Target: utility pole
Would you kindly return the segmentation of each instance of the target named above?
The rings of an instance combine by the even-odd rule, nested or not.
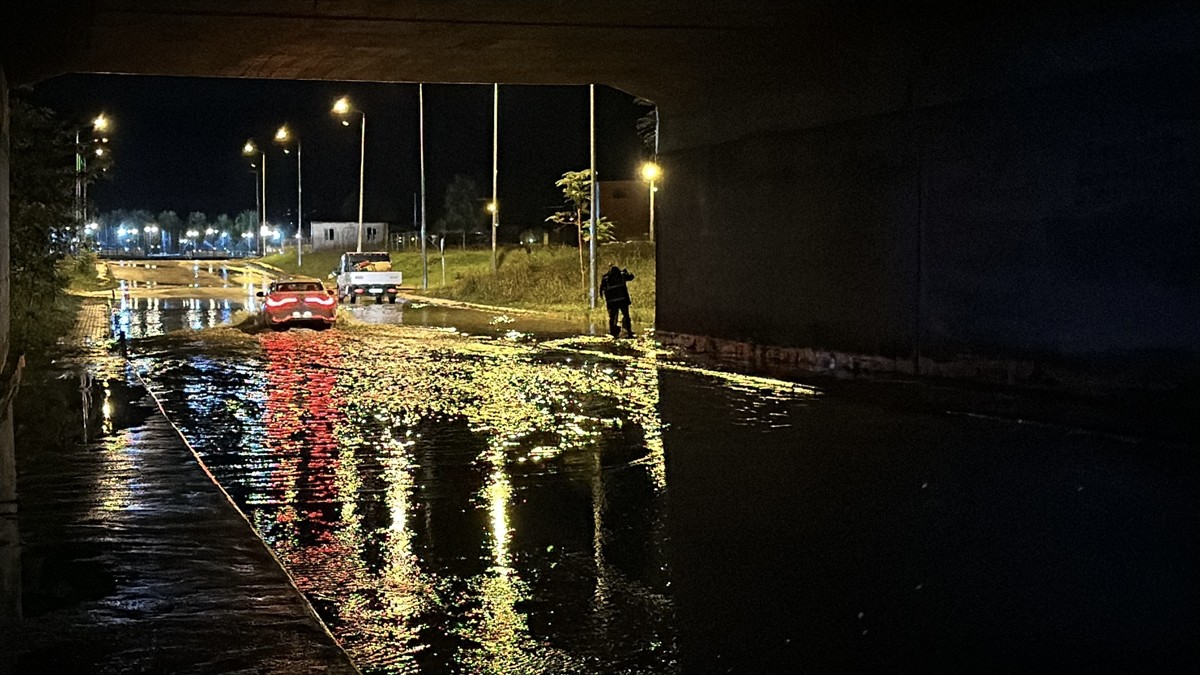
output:
[[[302,160],[302,141],[297,137],[297,235],[297,262],[298,268],[302,263],[302,248],[303,244],[302,227],[302,176],[301,172]],[[281,244],[281,254],[282,252],[282,242]]]
[[[419,83],[419,104],[420,156],[420,188],[421,192],[420,205],[420,223],[422,274],[422,289],[428,289],[428,267],[426,243],[426,189],[425,156],[424,111],[423,83]]]
[[[491,229],[492,248],[491,269],[494,274],[497,270],[497,244],[498,210],[497,194],[498,178],[498,83],[494,83],[493,98],[493,125],[492,200],[490,208],[492,218]]]
[[[589,89],[589,98],[590,126],[589,130],[590,146],[590,174],[591,182],[589,232],[589,264],[590,274],[589,305],[591,309],[595,309],[597,292],[596,245],[597,224],[599,205],[598,183],[596,168],[595,115],[595,84],[590,84]]]

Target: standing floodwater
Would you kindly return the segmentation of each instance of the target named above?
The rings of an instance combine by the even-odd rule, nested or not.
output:
[[[823,394],[791,383],[713,373],[662,356],[650,341],[583,337],[545,341],[524,333],[471,337],[453,331],[399,326],[360,327],[247,335],[229,328],[140,340],[134,358],[165,406],[361,668],[370,672],[555,673],[795,672],[852,668],[1058,670],[1166,667],[1194,655],[1198,588],[1194,569],[1200,529],[1195,459],[1171,445],[886,404],[885,397]]]

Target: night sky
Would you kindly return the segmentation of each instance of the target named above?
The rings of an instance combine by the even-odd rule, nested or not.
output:
[[[182,217],[199,210],[213,217],[255,209],[255,176],[240,149],[248,138],[267,148],[267,206],[271,222],[293,224],[296,205],[296,160],[271,139],[279,125],[285,122],[302,140],[305,220],[357,220],[359,141],[356,115],[347,128],[330,112],[334,99],[346,94],[367,115],[365,219],[411,224],[415,194],[419,192],[418,85],[412,84],[181,78],[114,75],[65,75],[38,84],[26,97],[55,110],[67,121],[85,121],[104,111],[116,124],[109,137],[115,163],[110,180],[97,184],[88,192],[100,212],[118,209],[174,210]],[[561,202],[561,192],[553,185],[563,172],[588,166],[588,87],[500,85],[499,196],[502,226],[538,226]],[[491,84],[425,84],[427,220],[431,227],[441,213],[445,188],[458,172],[474,179],[483,198],[491,194],[492,92]],[[600,179],[634,179],[643,154],[635,130],[636,119],[646,111],[624,92],[597,86],[597,162]]]

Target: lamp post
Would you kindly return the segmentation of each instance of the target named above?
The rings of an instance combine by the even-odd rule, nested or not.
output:
[[[75,207],[77,223],[82,224],[86,217],[86,183],[83,178],[86,171],[86,159],[81,142],[80,127],[75,128]],[[101,113],[91,121],[92,133],[92,140],[97,140],[97,134],[102,134],[99,138],[101,142],[107,142],[107,137],[102,135],[110,128],[110,120],[105,114]],[[97,157],[103,157],[104,153],[103,147],[97,147],[94,151]]]
[[[647,162],[642,167],[641,171],[643,179],[647,181],[649,185],[649,240],[652,244],[655,239],[655,229],[654,225],[655,213],[655,193],[657,189],[655,182],[661,175],[661,168],[654,162]]]
[[[297,230],[296,234],[297,244],[297,264],[301,265],[302,255],[301,251],[302,245],[302,145],[300,138],[291,133],[285,124],[276,131],[275,138],[277,142],[285,145],[284,153],[290,152],[285,143],[294,138],[296,142],[297,162],[297,215],[296,220]]]
[[[589,304],[590,309],[596,309],[597,281],[596,248],[597,227],[599,208],[598,179],[596,168],[595,111],[595,84],[590,84],[589,89],[589,111],[590,165],[589,172],[591,189],[590,193],[589,250],[589,271],[590,275]]]
[[[365,112],[353,107],[348,97],[344,96],[334,102],[333,113],[343,117],[355,111],[361,115],[360,166],[359,197],[357,247],[356,252],[362,252],[363,228],[363,195],[365,164]],[[348,126],[349,122],[343,118],[342,124]]]
[[[149,254],[149,249],[151,248],[150,239],[150,235],[159,234],[159,227],[156,225],[148,225],[143,227],[143,231],[144,235],[143,239],[147,255]]]
[[[243,147],[243,154],[247,156],[252,156],[256,154],[260,154],[262,163],[261,168],[262,183],[261,210],[261,228],[264,230],[268,229],[267,220],[267,208],[266,204],[267,200],[266,189],[266,157],[265,150],[260,150],[252,139],[247,141]],[[265,256],[265,242],[261,253]]]
[[[423,83],[419,83],[418,93],[419,103],[420,161],[420,205],[421,209],[420,216],[421,251],[422,267],[422,289],[428,289],[428,267],[426,241],[427,236],[426,223],[426,191],[425,156],[424,109]]]
[[[494,83],[493,94],[493,142],[492,165],[492,200],[488,206],[488,210],[492,214],[491,233],[492,250],[491,269],[494,274],[497,270],[497,246],[498,212],[497,190],[498,186],[498,83]]]

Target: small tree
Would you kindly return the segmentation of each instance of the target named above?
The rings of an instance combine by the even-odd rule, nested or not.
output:
[[[567,171],[555,184],[562,189],[567,210],[556,212],[545,220],[556,224],[556,229],[573,223],[576,228],[580,275],[582,289],[586,290],[587,284],[583,259],[583,243],[590,240],[590,228],[585,232],[584,225],[585,220],[590,220],[591,194],[592,184],[590,168],[579,171]],[[613,239],[613,223],[602,216],[597,221],[597,242],[602,243]]]

